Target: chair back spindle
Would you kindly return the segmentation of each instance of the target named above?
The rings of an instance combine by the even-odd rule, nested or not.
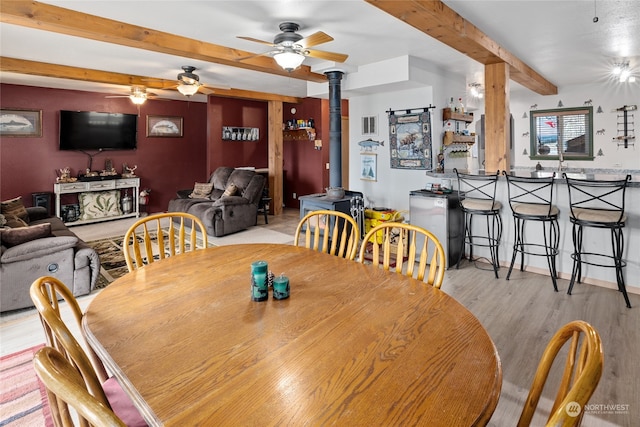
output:
[[[173,256],[208,246],[208,238],[205,227],[201,220],[195,216],[187,213],[171,212],[147,216],[134,223],[125,234],[123,242],[123,249],[128,270],[132,271],[145,265]]]
[[[396,222],[384,222],[371,229],[364,237],[360,250],[359,261],[364,262],[368,261],[367,252],[369,251],[372,266],[377,267],[381,265],[383,269],[388,270],[392,268],[398,273],[421,280],[439,289],[443,283],[446,261],[444,250],[441,244],[435,235],[421,227],[409,224]]]
[[[360,235],[360,231],[356,221],[353,217],[343,212],[328,210],[317,210],[307,213],[300,221],[296,229],[294,237],[294,246],[303,245],[309,249],[354,260],[357,253]]]

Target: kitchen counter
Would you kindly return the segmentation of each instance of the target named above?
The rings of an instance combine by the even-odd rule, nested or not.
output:
[[[640,294],[640,259],[637,255],[640,251],[640,170],[578,169],[570,169],[564,172],[582,174],[589,178],[609,180],[624,179],[627,173],[632,177],[627,189],[625,211],[628,218],[624,230],[624,258],[628,261],[624,274],[628,293]],[[571,279],[572,261],[571,256],[573,250],[572,225],[569,219],[570,208],[566,180],[558,177],[554,195],[554,204],[560,209],[559,222],[560,245],[557,266],[559,277],[563,279]],[[503,222],[503,233],[499,249],[499,262],[502,267],[499,272],[501,279],[506,275],[512,252],[514,241],[514,222],[509,203],[506,179],[501,175],[496,192],[496,199],[502,203],[501,215]],[[583,282],[613,289],[617,289],[615,269],[591,266],[583,266]],[[603,242],[610,246],[610,236],[607,230],[589,229],[584,235],[584,247],[598,253],[602,248]],[[549,276],[545,257],[525,256],[525,270]],[[457,190],[457,177],[453,171],[443,173],[427,173],[428,178],[434,183],[449,183],[453,189]],[[532,168],[516,168],[511,172],[519,176],[531,176]],[[491,258],[485,247],[474,248],[474,256]],[[534,227],[530,227],[531,236],[526,236],[534,242],[539,236],[535,236]],[[575,284],[574,292],[589,292],[581,289],[582,284]],[[559,284],[559,292],[566,292],[568,284],[564,288]],[[514,267],[514,273],[520,267],[517,263]],[[550,169],[543,169],[542,172],[554,172]],[[474,173],[481,174],[485,170],[479,170]],[[624,302],[620,296],[620,304],[624,306]]]
[[[628,185],[630,187],[640,187],[640,170],[603,169],[575,169],[569,168],[563,171],[571,178],[599,180],[621,180],[625,178],[627,174],[631,176],[631,180]],[[537,174],[547,177],[555,173],[557,177],[558,181],[565,182],[560,172],[559,177],[556,169],[547,168],[537,171],[532,168],[513,168],[510,173],[516,176],[531,177]],[[455,172],[434,173],[427,173],[427,177],[438,179],[449,179],[453,180],[457,179]],[[467,171],[464,173],[479,174],[484,174],[486,170],[479,169],[477,170]],[[495,172],[490,174],[495,175]]]

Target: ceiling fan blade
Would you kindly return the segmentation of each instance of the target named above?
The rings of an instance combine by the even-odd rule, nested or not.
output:
[[[249,41],[255,42],[268,45],[271,46],[273,46],[273,44],[274,43],[265,41],[250,37],[241,36],[237,36],[237,38],[243,39]]]
[[[105,96],[105,98],[129,98],[129,95],[112,95],[110,96]]]
[[[308,49],[306,54],[310,57],[322,59],[335,62],[345,62],[349,55],[337,53],[324,51]]]
[[[212,89],[210,89],[206,87],[203,86],[205,85],[200,85],[198,88],[198,92],[199,92],[206,95],[214,94],[216,92]]]
[[[298,44],[305,48],[312,47],[324,43],[329,42],[335,40],[331,36],[321,31],[315,33],[296,42]]]

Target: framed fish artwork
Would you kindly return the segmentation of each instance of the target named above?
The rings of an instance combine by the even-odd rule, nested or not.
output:
[[[181,117],[155,116],[147,115],[147,127],[146,137],[183,137],[183,118]]]
[[[42,137],[42,110],[33,110],[5,109],[4,108],[0,110],[0,136],[17,137]]]

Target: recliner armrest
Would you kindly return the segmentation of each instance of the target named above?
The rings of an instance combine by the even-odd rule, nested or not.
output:
[[[239,205],[245,205],[250,204],[250,201],[244,197],[240,196],[226,196],[218,199],[210,205],[213,207],[236,206]]]
[[[0,262],[5,263],[15,262],[32,259],[36,259],[43,256],[75,247],[78,242],[78,238],[70,236],[63,236],[59,237],[50,237],[42,238],[23,243],[6,249],[1,255]]]

